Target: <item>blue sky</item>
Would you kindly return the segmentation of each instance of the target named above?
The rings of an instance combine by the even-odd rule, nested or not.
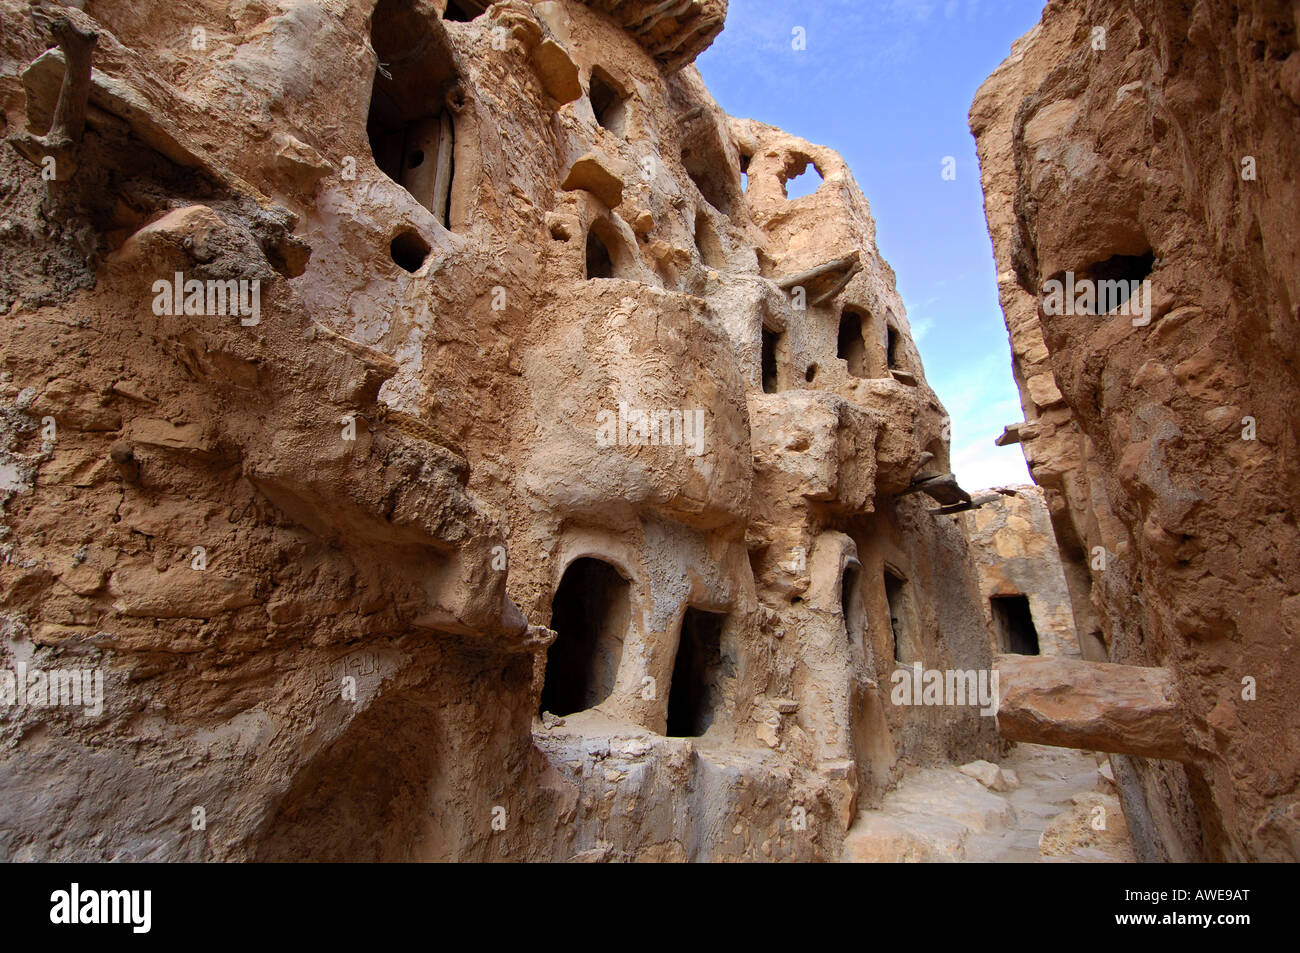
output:
[[[1040,20],[1042,0],[743,0],[731,0],[726,29],[696,63],[715,98],[731,115],[758,119],[842,153],[872,206],[880,251],[894,268],[929,380],[951,414],[953,470],[967,490],[1029,481],[1020,447],[993,446],[1004,425],[1023,419],[1010,367],[1010,350],[997,296],[996,272],[984,217],[974,141],[967,127],[967,113],[978,87],[1009,53],[1011,43]],[[956,158],[956,181],[945,181],[941,175],[945,156]],[[793,50],[794,28],[803,28],[807,49]]]

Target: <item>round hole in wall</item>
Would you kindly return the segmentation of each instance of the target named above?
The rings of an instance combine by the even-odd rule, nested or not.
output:
[[[392,240],[390,247],[390,252],[393,262],[407,272],[414,273],[420,269],[429,255],[431,249],[429,244],[416,232],[412,230],[406,230],[397,234]]]
[[[412,152],[407,163],[409,168],[415,168],[419,166],[424,162],[425,154],[422,150],[417,149]]]
[[[810,383],[813,382],[816,376],[818,368],[816,364],[810,364],[806,370],[805,375],[805,380]]]

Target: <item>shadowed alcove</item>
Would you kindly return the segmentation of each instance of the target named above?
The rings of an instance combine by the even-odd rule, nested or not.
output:
[[[367,124],[367,133],[375,163],[388,177],[402,186],[443,225],[449,228],[454,166],[455,125],[446,99],[460,83],[450,45],[441,22],[421,14],[411,0],[379,0],[371,20],[371,42],[379,61],[376,69]]]
[[[734,674],[734,662],[723,652],[723,632],[727,618],[725,614],[687,608],[683,618],[674,666],[668,705],[666,735],[674,737],[699,737],[705,734],[716,719],[723,704],[723,681]]]
[[[1028,599],[1025,595],[993,596],[990,600],[995,630],[1001,651],[1009,654],[1036,655],[1040,653],[1039,639]]]
[[[630,616],[630,585],[613,566],[595,558],[579,558],[567,568],[553,599],[550,627],[557,633],[556,641],[549,647],[540,709],[561,716],[593,708],[608,697],[614,687]]]

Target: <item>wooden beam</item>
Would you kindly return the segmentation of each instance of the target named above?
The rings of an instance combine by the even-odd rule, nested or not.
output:
[[[1003,737],[1017,741],[1152,758],[1182,761],[1191,760],[1172,670],[1052,657],[999,655],[994,664],[999,677],[998,728]]]

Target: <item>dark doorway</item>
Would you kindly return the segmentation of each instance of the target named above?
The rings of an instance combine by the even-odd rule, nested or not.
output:
[[[629,584],[611,565],[593,558],[580,558],[568,567],[553,599],[551,627],[557,634],[556,641],[549,647],[540,709],[561,716],[590,709],[606,699],[614,688],[630,614]]]
[[[714,208],[725,215],[729,213],[730,202],[725,160],[715,155],[707,154],[697,149],[687,148],[682,151],[682,163],[688,175],[706,201]]]
[[[896,328],[891,323],[887,328],[887,365],[890,370],[904,370],[901,361],[901,336]]]
[[[761,357],[762,389],[764,393],[776,393],[779,388],[777,350],[780,334],[763,327],[761,343]]]
[[[599,66],[593,67],[589,85],[589,96],[593,112],[598,123],[613,134],[621,137],[625,135],[626,119],[626,94],[609,74]]]
[[[371,41],[379,61],[372,87],[367,133],[375,163],[388,177],[403,187],[445,227],[449,227],[453,175],[454,123],[444,104],[448,94],[459,84],[445,27],[421,14],[414,5],[396,0],[380,0],[371,19]]]
[[[726,615],[688,608],[683,619],[672,677],[668,706],[666,735],[674,737],[700,737],[709,729],[723,703],[723,683],[734,674],[734,664],[722,651],[722,638]]]
[[[1031,655],[1038,655],[1040,651],[1038,636],[1027,596],[1019,596],[997,596],[990,599],[995,630],[997,634],[1002,651],[1010,654]]]
[[[861,378],[868,377],[867,354],[863,333],[863,317],[854,311],[846,309],[842,314],[838,333],[837,356],[846,361],[849,376]]]
[[[609,279],[615,277],[612,257],[607,246],[597,233],[596,229],[592,228],[588,232],[586,247],[586,279]]]

